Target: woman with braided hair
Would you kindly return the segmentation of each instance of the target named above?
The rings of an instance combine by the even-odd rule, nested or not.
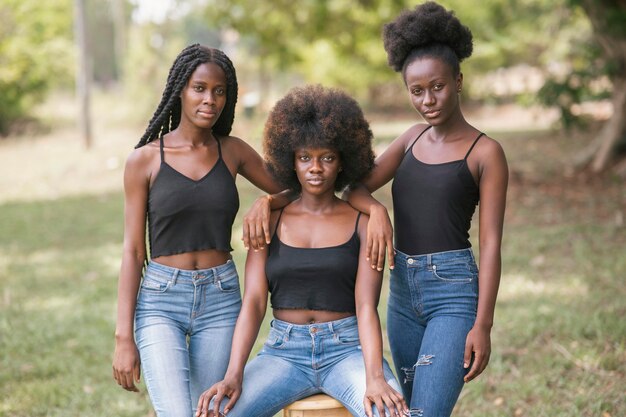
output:
[[[187,47],[179,54],[170,70],[161,101],[140,141],[127,160],[124,176],[125,204],[124,246],[118,290],[118,306],[113,375],[118,384],[128,391],[138,391],[135,383],[139,380],[141,364],[150,397],[158,417],[188,417],[192,415],[201,392],[223,378],[228,364],[233,331],[241,305],[238,275],[230,255],[231,228],[240,203],[234,177],[239,173],[265,192],[275,193],[281,190],[266,170],[261,157],[244,141],[230,135],[237,98],[237,83],[235,70],[230,60],[222,51],[196,44]],[[151,258],[143,268],[147,258],[146,223]]]
[[[479,375],[487,365],[491,351],[490,336],[501,271],[501,244],[508,177],[507,163],[501,146],[468,123],[462,113],[460,103],[463,80],[459,62],[472,54],[472,34],[454,15],[435,2],[427,2],[404,12],[384,27],[384,43],[390,66],[402,74],[412,105],[428,124],[417,123],[393,141],[377,159],[375,167],[366,179],[348,194],[348,200],[354,207],[370,215],[367,242],[371,268],[382,269],[386,253],[392,267],[387,322],[391,351],[405,398],[410,401],[410,416],[441,417],[450,415],[464,384]],[[371,193],[392,179],[395,231],[395,256],[392,241],[392,229],[386,209],[371,197]],[[471,220],[479,200],[479,269],[474,259],[469,238]]]

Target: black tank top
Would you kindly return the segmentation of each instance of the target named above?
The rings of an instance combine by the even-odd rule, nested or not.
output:
[[[225,251],[232,251],[230,243],[233,222],[239,207],[239,198],[234,179],[222,158],[220,141],[216,138],[219,155],[215,165],[205,176],[198,180],[193,180],[171,167],[164,159],[163,138],[160,138],[160,150],[161,160],[160,169],[148,194],[148,224],[151,258],[201,250],[214,249]]]
[[[480,133],[471,146],[463,159],[437,164],[423,163],[414,157],[412,149],[415,143],[429,127],[421,132],[406,152],[402,161],[395,174],[392,189],[394,211],[395,243],[397,249],[407,254],[416,255],[470,248],[469,233],[472,217],[479,200],[479,189],[468,167],[467,158],[477,142],[484,134]]]
[[[269,286],[271,306],[275,309],[302,309],[352,313],[356,312],[355,301],[355,284],[359,259],[360,241],[357,230],[361,212],[358,213],[354,232],[348,241],[341,245],[321,248],[308,248],[292,247],[281,242],[277,234],[278,225],[282,214],[282,209],[270,244],[265,270]]]

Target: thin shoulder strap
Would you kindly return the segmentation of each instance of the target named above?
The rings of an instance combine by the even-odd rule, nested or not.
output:
[[[407,149],[405,152],[405,154],[409,152],[417,141],[426,131],[432,127],[432,125],[430,125],[424,129],[416,138]]]
[[[280,223],[281,218],[284,210],[284,206],[283,208],[281,208],[279,215],[277,219],[275,227],[273,232],[273,236],[276,236],[277,230]]]
[[[160,136],[160,150],[161,162],[164,162],[164,145],[163,136]]]
[[[481,132],[480,133],[474,141],[473,143],[466,154],[464,158],[464,160],[466,160],[476,144],[481,137],[485,135],[483,134],[485,133]]]
[[[215,139],[217,143],[218,149],[218,153],[219,159],[222,159],[221,146],[220,141],[217,137],[216,135],[215,138]]]
[[[354,233],[357,233],[358,231],[358,227],[360,218],[362,213],[359,210],[358,213],[356,220]]]

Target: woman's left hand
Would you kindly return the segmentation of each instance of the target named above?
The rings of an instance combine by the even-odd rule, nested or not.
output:
[[[243,233],[242,240],[246,249],[251,248],[256,251],[264,248],[266,244],[269,244],[271,235],[269,222],[271,209],[270,204],[271,200],[271,196],[267,195],[257,199],[248,211],[243,218]]]
[[[471,363],[471,369],[464,378],[465,383],[471,381],[483,372],[489,362],[491,350],[490,329],[475,324],[474,326],[467,335],[464,357],[464,368],[469,368]]]
[[[403,396],[389,385],[384,378],[380,377],[375,380],[368,383],[366,389],[364,401],[365,410],[368,417],[373,417],[372,402],[377,409],[380,416],[386,416],[385,407],[386,407],[392,417],[407,415],[409,411]]]

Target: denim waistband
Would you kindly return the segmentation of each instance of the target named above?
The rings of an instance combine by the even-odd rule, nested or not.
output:
[[[271,327],[284,333],[293,335],[296,334],[304,334],[308,335],[311,333],[315,333],[319,335],[332,334],[337,330],[357,326],[357,320],[356,316],[352,316],[328,322],[307,324],[301,325],[287,322],[277,319],[273,319],[271,322]]]
[[[190,282],[204,280],[211,282],[218,281],[220,276],[229,271],[234,269],[234,265],[233,261],[229,259],[226,263],[211,268],[194,270],[181,269],[168,266],[153,261],[149,261],[146,270],[146,274],[160,276],[166,278],[171,278],[177,281],[188,281]]]
[[[396,249],[395,251],[396,255],[396,264],[401,263],[405,264],[409,267],[427,267],[438,263],[455,261],[456,260],[467,260],[475,263],[475,259],[471,248],[466,248],[464,249],[455,250],[419,255],[408,255]]]

